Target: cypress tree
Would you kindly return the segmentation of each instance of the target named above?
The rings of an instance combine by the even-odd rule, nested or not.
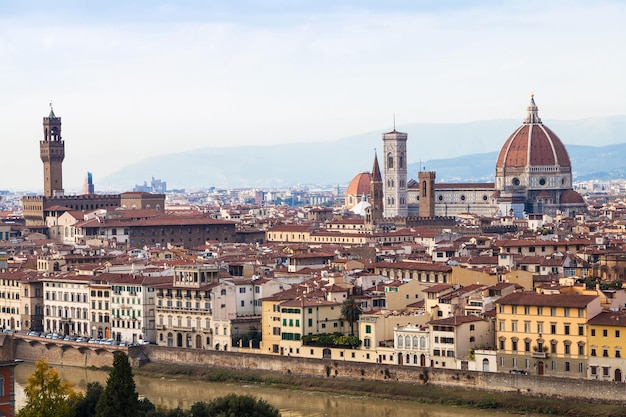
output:
[[[139,401],[136,389],[132,371],[127,354],[123,352],[116,352],[114,355],[113,367],[107,380],[107,384],[96,406],[96,417],[136,417],[138,414],[138,405]]]

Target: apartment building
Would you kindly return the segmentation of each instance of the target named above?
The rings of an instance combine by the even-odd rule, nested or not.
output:
[[[49,333],[59,333],[67,335],[87,336],[91,334],[89,309],[90,309],[89,301],[91,276],[77,275],[62,275],[58,276],[47,276],[40,277],[43,286],[44,324],[44,330]]]
[[[599,297],[591,295],[565,294],[540,294],[533,292],[516,292],[500,298],[496,303],[496,343],[498,363],[498,369],[505,372],[521,370],[532,374],[574,378],[585,378],[587,374],[587,352],[588,338],[586,324],[588,320],[598,315],[602,311]]]
[[[591,379],[595,379],[620,382],[625,381],[626,361],[624,357],[626,353],[626,345],[623,343],[626,338],[626,311],[621,310],[619,311],[604,311],[588,320],[587,324],[588,338],[588,370],[587,377]]]

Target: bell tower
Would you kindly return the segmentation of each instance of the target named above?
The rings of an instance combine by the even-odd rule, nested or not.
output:
[[[407,187],[406,149],[408,134],[396,131],[394,127],[394,131],[383,134],[384,176],[384,217],[397,217],[404,218],[408,216]]]
[[[43,163],[44,173],[44,197],[50,197],[63,195],[62,168],[62,164],[65,155],[64,142],[61,136],[61,117],[56,117],[51,104],[49,117],[43,117],[43,123],[44,137],[40,144],[40,157]]]

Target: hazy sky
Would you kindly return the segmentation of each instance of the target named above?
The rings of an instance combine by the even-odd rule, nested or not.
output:
[[[392,1],[361,0],[167,1],[20,1],[1,0],[0,5],[0,125],[3,151],[0,166],[0,189],[42,189],[42,166],[37,145],[42,136],[42,117],[48,114],[50,100],[62,121],[66,150],[64,188],[78,190],[88,169],[94,173],[95,181],[124,165],[147,156],[204,147],[332,140],[364,132],[381,132],[391,126],[394,113],[400,130],[403,123],[458,122],[504,118],[523,119],[530,94],[534,91],[543,121],[626,114],[626,53],[626,3],[617,1]],[[421,142],[423,159],[444,156],[446,151]]]

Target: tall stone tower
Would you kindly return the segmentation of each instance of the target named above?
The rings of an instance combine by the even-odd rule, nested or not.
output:
[[[406,145],[408,135],[397,131],[395,129],[391,132],[383,134],[384,172],[384,217],[408,217],[407,188]]]
[[[426,218],[430,218],[435,217],[435,180],[436,174],[433,172],[420,171],[418,174],[419,190],[419,217]]]
[[[383,182],[378,162],[377,155],[375,154],[370,183],[370,199],[369,216],[366,216],[366,222],[370,227],[383,221]]]
[[[40,157],[43,163],[44,171],[44,197],[50,197],[63,195],[62,164],[65,155],[64,144],[61,135],[61,118],[56,116],[51,105],[50,115],[43,118],[44,139],[40,143]]]

